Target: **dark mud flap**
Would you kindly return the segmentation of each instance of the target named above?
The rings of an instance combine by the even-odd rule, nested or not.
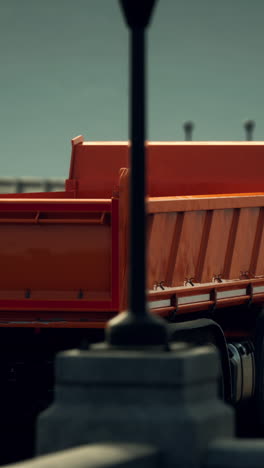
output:
[[[264,431],[264,310],[263,308],[256,322],[255,347],[255,355],[256,375],[255,398],[256,412],[256,416],[261,429],[262,435]]]
[[[179,341],[192,342],[198,345],[205,345],[210,344],[216,347],[219,351],[221,362],[222,374],[222,378],[219,386],[220,388],[219,396],[227,402],[231,402],[231,374],[226,340],[221,327],[217,323],[210,319],[199,319],[175,324],[169,324],[170,341]]]

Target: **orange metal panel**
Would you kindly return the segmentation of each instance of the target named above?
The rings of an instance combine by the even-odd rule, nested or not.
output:
[[[147,166],[148,194],[155,197],[160,196],[175,196],[208,194],[264,192],[264,181],[262,175],[264,171],[264,142],[148,142],[146,146],[147,152]],[[82,138],[78,137],[73,142],[72,160],[70,174],[67,183],[67,191],[71,192],[76,196],[98,197],[107,198],[111,197],[114,188],[118,183],[118,177],[119,169],[129,165],[129,146],[127,142],[84,142]]]
[[[152,219],[149,235],[148,256],[148,283],[149,289],[153,289],[154,285],[158,283],[164,282],[167,284],[168,259],[170,258],[175,227],[177,217],[177,213],[158,213],[160,214],[151,215]]]
[[[234,210],[229,209],[225,210],[212,210],[212,218],[209,232],[208,233],[208,237],[204,246],[204,262],[199,275],[199,282],[203,283],[212,281],[213,277],[217,277],[219,275],[223,275],[225,258],[229,233],[231,226],[233,211]]]
[[[112,287],[111,279],[112,275],[111,259],[112,241],[110,209],[111,203],[81,201],[51,200],[1,200],[0,205],[0,255],[1,261],[0,282],[0,296],[5,291],[9,291],[9,299],[15,298],[20,290],[20,299],[34,296],[37,299],[42,299],[42,290],[44,299],[56,299],[58,295],[65,299],[65,293],[69,301],[74,298],[93,299],[95,294],[99,300],[107,294],[110,299]]]
[[[77,140],[76,145],[73,140],[71,167],[68,181],[66,183],[66,190],[70,192],[73,191],[77,197],[102,198],[110,198],[113,194],[114,189],[118,186],[119,169],[123,167],[128,167],[128,146],[127,142],[104,142],[100,143],[88,142],[84,142]]]
[[[260,210],[257,228],[256,230],[256,234],[254,246],[252,257],[252,262],[250,267],[250,271],[257,276],[263,275],[264,273],[264,217],[264,209],[263,206]]]
[[[167,196],[205,194],[264,192],[264,182],[262,175],[264,168],[264,142],[165,142],[154,142],[147,145],[148,160],[149,186],[148,192],[150,196]]]
[[[0,194],[0,200],[8,198],[13,199],[36,199],[36,197],[39,199],[58,199],[71,198],[72,195],[70,193],[58,191],[59,192],[45,192],[31,193],[27,192],[23,193],[16,193]]]
[[[175,223],[175,227],[172,239],[170,254],[169,253],[168,262],[167,273],[165,281],[166,285],[172,285],[173,283],[173,279],[175,270],[175,266],[177,258],[180,242],[181,237],[182,233],[182,229],[185,215],[184,212],[178,212],[177,215]]]
[[[244,208],[239,210],[237,218],[237,225],[234,234],[234,241],[232,247],[232,251],[227,252],[230,258],[230,264],[229,271],[226,271],[226,277],[231,279],[243,277],[246,271],[251,274],[250,269],[255,238],[256,236],[257,224],[259,216],[259,208]]]
[[[192,278],[192,282],[197,282],[198,264],[200,249],[202,238],[204,225],[206,217],[206,211],[196,211],[194,212],[186,212],[184,215],[182,230],[179,242],[177,256],[175,260],[175,264],[172,282],[170,286],[183,285],[185,281]]]
[[[241,194],[239,193],[230,194],[212,195],[187,196],[181,197],[182,196],[170,197],[148,197],[147,213],[174,212],[209,210],[217,210],[230,208],[231,209],[240,208],[257,207],[264,206],[264,193],[252,193]]]
[[[18,232],[18,225],[1,225],[1,236],[0,251],[1,261],[0,282],[3,289],[25,289],[72,290],[79,291],[80,289],[90,291],[110,291],[110,263],[111,241],[111,231],[109,226],[73,225],[60,224],[56,225],[21,225]]]
[[[264,237],[263,232],[264,214],[262,206],[256,206],[256,202],[264,203],[263,195],[258,198],[253,194],[254,203],[249,208],[235,208],[240,205],[243,197],[234,195],[221,197],[221,204],[218,203],[218,197],[203,197],[197,202],[197,197],[174,198],[164,199],[164,212],[162,212],[162,198],[158,198],[157,203],[153,196],[148,203],[148,215],[152,220],[152,227],[148,235],[148,242],[152,256],[149,260],[148,274],[150,289],[153,289],[153,281],[155,276],[163,276],[166,287],[174,287],[182,285],[189,279],[196,289],[197,284],[208,283],[215,281],[241,279],[264,275],[264,263],[260,258],[264,248]],[[162,242],[166,239],[167,243],[161,253]],[[168,222],[174,218],[174,229]],[[250,193],[245,199],[250,199]],[[162,270],[159,269],[162,261]],[[167,276],[162,272],[167,271]]]
[[[202,282],[203,275],[205,263],[206,254],[208,245],[208,242],[211,230],[212,224],[213,214],[214,214],[213,210],[207,210],[205,214],[205,219],[203,225],[203,229],[200,247],[199,251],[199,255],[198,259],[197,264],[195,279],[198,283]]]

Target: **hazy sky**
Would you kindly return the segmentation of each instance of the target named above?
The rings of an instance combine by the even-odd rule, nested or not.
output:
[[[0,0],[0,93],[1,97],[0,116],[0,176],[10,176],[67,177],[70,154],[70,139],[80,133],[90,140],[124,140],[128,138],[128,34],[117,0]],[[249,117],[257,121],[255,139],[264,141],[264,66],[263,55],[264,33],[263,23],[264,13],[264,0],[158,0],[148,35],[149,55],[148,80],[149,84],[148,101],[148,138],[154,140],[179,140],[183,139],[182,122],[191,118],[196,124],[194,136],[196,140],[244,140],[242,121]]]

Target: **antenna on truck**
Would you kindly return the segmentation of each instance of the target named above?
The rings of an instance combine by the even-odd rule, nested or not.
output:
[[[128,311],[123,312],[110,321],[107,326],[106,335],[109,344],[116,346],[166,346],[168,339],[167,327],[165,321],[149,313],[146,307],[146,275],[145,240],[146,236],[145,195],[145,30],[149,23],[155,0],[119,0],[125,19],[130,30],[130,136],[131,140],[130,159],[130,236],[129,263],[130,267]]]
[[[185,141],[192,141],[192,136],[194,128],[194,123],[191,121],[187,121],[183,123],[183,127],[185,135]]]
[[[253,139],[253,133],[256,125],[254,120],[247,120],[244,122],[244,126],[246,137],[246,141],[252,141]]]

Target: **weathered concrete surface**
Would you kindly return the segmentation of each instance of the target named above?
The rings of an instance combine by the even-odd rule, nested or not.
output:
[[[218,356],[212,347],[189,347],[184,344],[173,344],[171,351],[118,351],[106,349],[86,351],[74,350],[59,354],[57,359],[56,380],[57,381],[55,403],[39,417],[37,439],[37,454],[44,454],[83,444],[100,442],[105,443],[113,443],[126,442],[150,444],[160,449],[166,454],[168,466],[195,467],[199,465],[209,442],[218,437],[227,437],[233,434],[234,429],[232,409],[218,399],[217,393],[219,370]]]
[[[161,455],[155,448],[148,446],[141,445],[123,444],[120,445],[95,444],[67,450],[55,454],[38,457],[36,459],[16,464],[6,465],[6,468],[164,468],[164,466]]]
[[[212,443],[209,446],[205,462],[202,468],[263,468],[264,464],[264,441],[261,439],[231,439],[219,439]]]

